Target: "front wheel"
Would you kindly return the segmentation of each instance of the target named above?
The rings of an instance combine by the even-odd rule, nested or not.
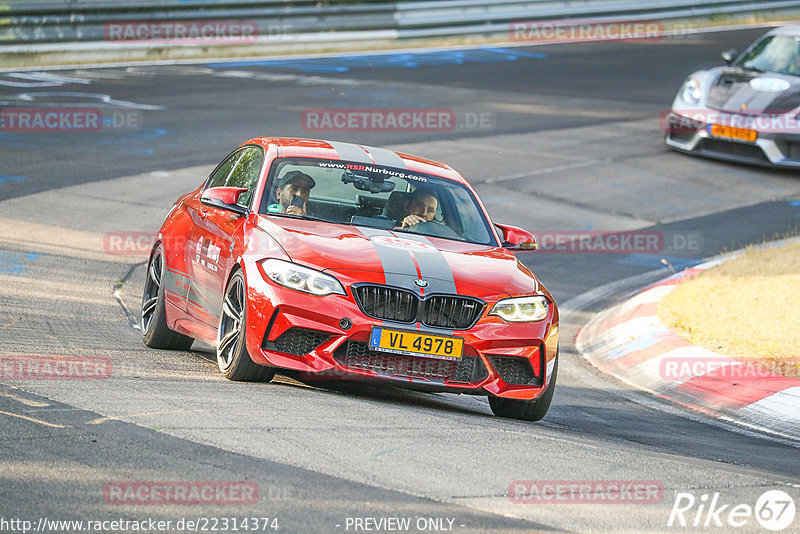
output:
[[[142,299],[140,327],[143,341],[148,347],[160,349],[183,350],[188,350],[193,342],[193,338],[172,330],[166,325],[165,290],[162,283],[164,278],[165,271],[163,247],[159,244],[152,254],[148,267],[147,277]]]
[[[558,359],[558,353],[554,363],[551,379],[544,394],[536,399],[531,400],[509,399],[489,395],[489,403],[493,414],[499,417],[528,421],[538,421],[544,418],[549,409],[555,388],[557,375]]]
[[[257,364],[253,362],[247,350],[245,339],[247,298],[246,293],[246,284],[242,271],[237,271],[231,278],[226,289],[218,330],[217,341],[217,361],[219,369],[226,378],[236,381],[270,381],[275,373],[275,369]]]

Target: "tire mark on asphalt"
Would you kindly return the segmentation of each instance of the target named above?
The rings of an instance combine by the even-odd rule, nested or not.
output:
[[[18,418],[32,422],[50,427],[57,428],[67,428],[63,425],[51,423],[37,419],[18,414],[12,413],[13,412],[0,411],[0,415],[1,414]]]
[[[140,329],[138,321],[138,317],[134,314],[126,304],[123,297],[122,292],[125,285],[132,277],[137,267],[146,266],[147,262],[141,262],[130,266],[129,270],[123,278],[115,284],[112,294],[122,309],[123,313],[130,323],[131,327],[138,330]]]
[[[31,407],[40,408],[47,407],[51,405],[49,403],[28,399],[14,394],[6,390],[1,392],[0,391],[0,396],[16,401]],[[18,388],[11,386],[10,385],[10,389],[18,389]]]

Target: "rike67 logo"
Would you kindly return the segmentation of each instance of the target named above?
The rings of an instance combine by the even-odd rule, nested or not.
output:
[[[783,531],[793,525],[796,513],[795,503],[791,496],[780,490],[768,490],[756,500],[755,505],[725,502],[718,492],[701,495],[698,499],[693,493],[683,492],[677,493],[667,524],[668,527],[722,528],[726,529],[755,526],[754,519],[762,528],[775,532]]]

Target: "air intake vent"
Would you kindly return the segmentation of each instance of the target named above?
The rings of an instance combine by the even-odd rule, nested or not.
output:
[[[390,377],[407,377],[434,382],[454,382],[466,384],[473,384],[481,382],[488,377],[488,372],[481,359],[473,356],[464,356],[458,361],[432,359],[428,358],[393,354],[371,350],[366,343],[353,341],[349,341],[346,345],[337,350],[334,357],[339,364],[346,368],[358,370],[371,371],[381,376]]]
[[[516,385],[542,385],[541,377],[537,377],[534,372],[529,360],[527,358],[506,356],[489,356],[490,362],[505,383]]]
[[[296,327],[287,330],[274,341],[270,342],[265,340],[261,347],[267,350],[271,350],[290,354],[301,355],[308,354],[329,339],[330,335],[324,332]]]

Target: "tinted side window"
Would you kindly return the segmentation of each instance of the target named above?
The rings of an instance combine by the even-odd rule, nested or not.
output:
[[[229,156],[215,171],[210,177],[207,184],[206,188],[223,186],[233,166],[241,154],[241,151],[237,151]]]
[[[264,153],[261,148],[253,147],[245,149],[232,172],[224,184],[230,187],[236,187],[247,188],[248,192],[244,193],[239,197],[238,204],[244,206],[248,205],[251,197],[260,175],[264,159]]]

